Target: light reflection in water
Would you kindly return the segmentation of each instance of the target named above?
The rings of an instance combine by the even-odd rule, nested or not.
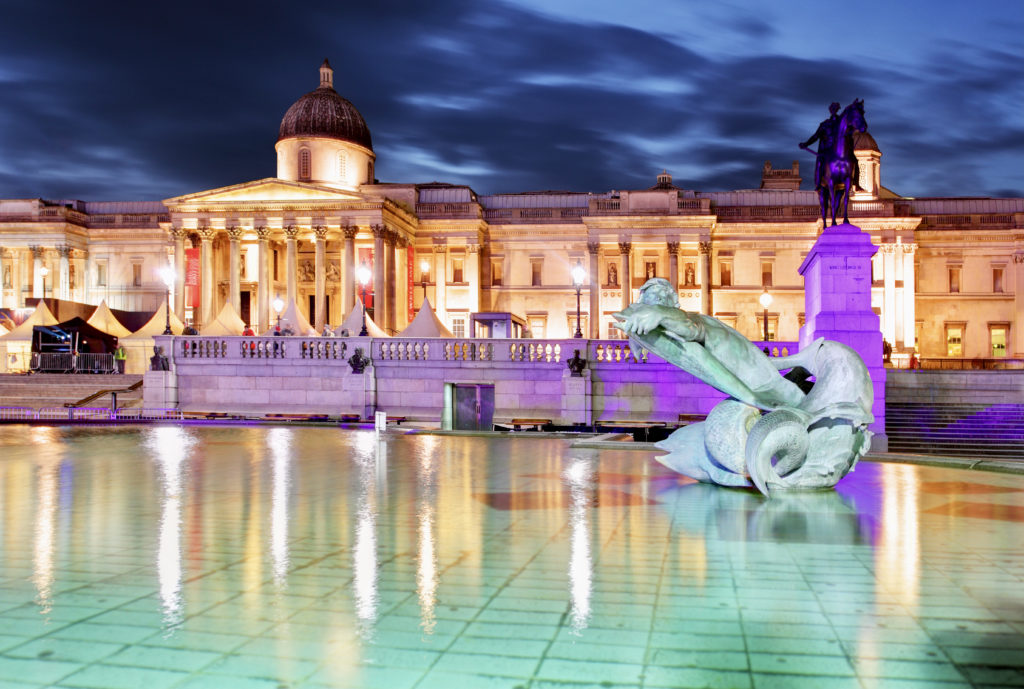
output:
[[[425,634],[433,634],[436,623],[435,616],[436,594],[438,583],[437,558],[435,541],[436,489],[436,468],[434,462],[437,438],[433,436],[424,436],[418,470],[420,497],[418,512],[418,565],[417,576],[418,594],[421,613],[421,626]]]
[[[879,521],[881,530],[876,556],[876,566],[878,574],[879,594],[893,594],[901,605],[917,607],[920,579],[919,486],[915,468],[908,465],[882,464],[882,486],[883,494],[882,515]]]
[[[386,461],[386,447],[383,438],[378,443],[374,433],[359,433],[356,440],[357,451],[355,456],[359,471],[359,490],[353,563],[353,574],[356,612],[359,622],[359,635],[365,639],[372,638],[374,625],[377,615],[378,594],[377,587],[377,544],[376,521],[377,502],[376,497],[378,464]],[[378,457],[383,452],[385,457]]]
[[[271,428],[268,433],[268,445],[271,451],[272,471],[271,524],[270,540],[273,575],[275,586],[279,591],[287,588],[287,577],[290,561],[288,536],[290,472],[293,432],[290,428]]]
[[[182,595],[183,574],[181,548],[183,474],[188,456],[196,440],[183,428],[171,426],[146,428],[144,439],[145,445],[154,455],[159,468],[163,494],[157,555],[157,567],[163,616],[163,625],[165,632],[169,633],[180,627],[184,618],[184,603]]]
[[[571,633],[578,636],[588,626],[591,613],[592,571],[593,566],[590,545],[589,520],[590,489],[592,485],[593,469],[591,461],[587,459],[574,459],[570,465],[563,473],[563,478],[569,487],[571,500],[569,511],[570,529],[570,559],[568,572],[569,578],[570,600]]]
[[[52,591],[54,582],[55,528],[58,498],[58,480],[59,458],[48,453],[37,458],[37,488],[35,530],[33,561],[33,580],[37,593],[36,602],[40,609],[39,613],[48,616],[52,609]]]

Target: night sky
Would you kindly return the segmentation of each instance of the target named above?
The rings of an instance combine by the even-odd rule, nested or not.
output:
[[[814,157],[796,148],[826,116],[829,102],[865,98],[868,127],[882,150],[882,184],[905,196],[1023,196],[1024,184],[1024,3],[1018,0],[818,2],[685,2],[681,0],[406,0],[391,2],[216,3],[6,2],[0,8],[0,198],[154,200],[275,175],[274,145],[281,117],[295,100],[318,85],[318,65],[327,56],[335,70],[335,88],[358,107],[372,131],[379,181],[468,183],[480,194],[552,189],[595,192],[649,187],[664,168],[681,187],[706,191],[757,188],[765,159],[782,168],[798,159],[808,189]]]

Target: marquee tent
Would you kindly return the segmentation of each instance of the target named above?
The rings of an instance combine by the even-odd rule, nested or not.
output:
[[[0,372],[21,372],[28,371],[30,367],[33,332],[33,328],[37,325],[54,325],[58,322],[44,301],[40,301],[34,312],[18,326],[0,337]]]
[[[346,332],[350,336],[357,336],[361,333],[364,312],[361,305],[357,304],[353,310],[339,327],[333,332],[339,336]],[[365,319],[368,335],[374,338],[384,338],[389,336],[367,315]]]
[[[450,331],[437,317],[428,299],[425,299],[418,313],[411,323],[400,333],[397,337],[413,337],[418,338],[437,337],[450,338],[455,337]]]
[[[123,325],[114,315],[104,300],[96,308],[92,315],[85,321],[90,325],[105,333],[112,335],[118,338],[130,336],[131,331]]]
[[[205,336],[236,336],[241,335],[246,326],[245,322],[241,319],[229,301],[224,306],[216,318],[200,330],[200,335]]]

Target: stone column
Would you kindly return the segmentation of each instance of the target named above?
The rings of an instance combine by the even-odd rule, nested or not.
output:
[[[258,270],[257,301],[257,315],[258,327],[257,332],[261,333],[269,330],[270,324],[270,299],[269,244],[270,228],[261,225],[254,228],[258,239]]]
[[[58,247],[59,261],[59,283],[56,296],[62,300],[70,300],[70,260],[71,248],[67,246]]]
[[[44,248],[39,246],[30,246],[33,258],[33,286],[32,295],[36,300],[44,297],[45,284],[42,272]]]
[[[1012,265],[1014,285],[1014,314],[1024,314],[1024,252],[1018,250],[1013,256],[1013,261]],[[1020,317],[1011,325],[1011,330],[1013,345],[1013,358],[1024,358],[1024,323]]]
[[[397,254],[396,243],[396,236],[394,232],[389,231],[384,234],[385,278],[385,321],[386,325],[382,326],[393,336],[396,332],[397,321],[396,316],[396,281],[397,277],[396,264]]]
[[[22,308],[22,256],[21,258],[22,250],[14,249],[10,251],[11,257],[11,287],[13,296],[10,304],[12,308]]]
[[[205,327],[215,318],[214,310],[214,297],[215,293],[212,248],[212,241],[216,233],[216,229],[209,227],[201,227],[198,231],[200,238],[201,290],[200,324]]]
[[[345,225],[342,229],[344,237],[342,255],[342,268],[343,266],[341,293],[341,320],[345,319],[355,304],[356,283],[354,241],[359,228]]]
[[[383,225],[373,225],[371,229],[374,239],[373,264],[373,277],[374,321],[380,326],[386,329],[385,310],[385,259],[384,238],[388,231]]]
[[[882,330],[884,339],[892,345],[896,344],[896,304],[895,281],[895,264],[896,248],[895,244],[885,243],[880,247],[883,252],[883,302],[882,315],[883,319]]]
[[[632,268],[630,258],[631,242],[619,242],[618,245],[622,259],[622,264],[620,274],[620,280],[622,287],[622,309],[627,308],[631,302]]]
[[[409,244],[404,238],[396,234],[396,328],[399,332],[410,322],[409,313],[408,258]]]
[[[297,297],[297,236],[300,229],[290,224],[283,229],[286,236],[286,252],[287,302],[285,308],[292,303],[296,303]]]
[[[471,314],[479,311],[480,306],[480,246],[476,244],[467,246],[466,267],[466,271],[468,275],[469,299],[468,307]],[[475,333],[469,333],[468,336],[473,337]]]
[[[184,321],[185,295],[184,287],[186,274],[185,249],[184,244],[187,233],[182,227],[172,227],[170,231],[174,246],[174,268],[175,272],[174,299],[173,309],[179,320]],[[87,269],[87,280],[91,283],[93,279],[93,269],[91,265]]]
[[[325,293],[326,268],[325,259],[325,250],[327,231],[327,227],[323,225],[318,225],[313,228],[315,235],[315,269],[314,273],[315,281],[315,319],[314,326],[317,332],[321,332],[327,320]]]
[[[433,305],[438,316],[447,323],[446,282],[446,246],[434,246],[434,268],[435,300]]]
[[[903,346],[908,349],[912,349],[915,344],[916,322],[916,313],[915,302],[916,298],[915,287],[915,256],[917,245],[912,244],[903,244],[903,320]]]
[[[667,248],[669,256],[669,274],[668,278],[672,286],[675,293],[678,294],[679,284],[679,266],[678,255],[680,243],[677,241],[675,242],[667,242]]]
[[[600,242],[587,242],[589,258],[589,319],[588,338],[593,339],[599,339],[602,315],[600,309],[600,291],[599,258]]]
[[[700,285],[700,295],[701,313],[707,315],[712,315],[711,271],[711,265],[710,261],[711,251],[711,241],[702,241],[698,243],[699,257]]]
[[[242,234],[242,230],[240,227],[232,226],[226,229],[229,239],[229,300],[236,314],[241,315],[240,280],[240,249],[239,244]]]

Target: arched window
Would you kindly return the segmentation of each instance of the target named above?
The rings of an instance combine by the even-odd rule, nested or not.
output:
[[[311,179],[311,155],[309,149],[303,149],[299,150],[299,172],[298,176],[301,181],[307,181]]]
[[[347,157],[345,152],[339,152],[338,157],[338,171],[339,179],[345,180],[347,176]]]

